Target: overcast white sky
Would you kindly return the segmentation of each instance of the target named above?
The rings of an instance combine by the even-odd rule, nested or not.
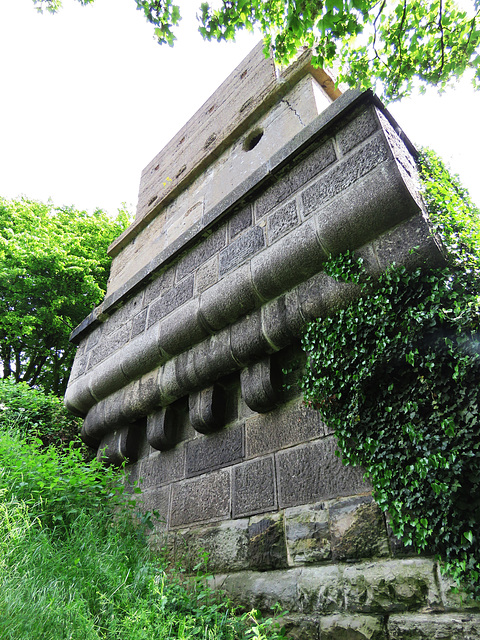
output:
[[[158,46],[153,38],[153,31],[131,0],[96,0],[92,6],[84,7],[73,0],[64,0],[64,9],[55,16],[36,14],[32,0],[0,0],[0,195],[9,198],[25,195],[31,198],[88,209],[99,207],[113,213],[125,201],[134,212],[141,171],[247,54],[258,39],[247,34],[234,44],[204,43],[195,30],[194,19],[183,19],[179,40],[173,49]],[[473,198],[480,204],[480,94],[463,85],[439,98],[435,92],[391,106],[390,110],[414,144],[431,146],[443,156],[469,189]],[[201,0],[187,0],[183,6],[190,4],[192,17]]]

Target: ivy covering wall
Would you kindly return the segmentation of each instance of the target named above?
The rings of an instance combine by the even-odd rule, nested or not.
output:
[[[373,487],[376,501],[389,515],[394,533],[421,552],[434,554],[441,558],[446,571],[475,597],[480,598],[480,421],[479,406],[480,382],[480,213],[458,181],[432,151],[423,151],[418,158],[424,189],[424,198],[434,231],[441,239],[447,252],[446,265],[436,270],[407,272],[405,268],[393,266],[377,281],[366,276],[360,260],[350,253],[330,259],[326,271],[338,280],[359,282],[364,293],[358,300],[336,314],[309,324],[303,339],[303,347],[309,356],[306,373],[302,383],[306,401],[320,410],[326,422],[335,429],[344,464],[363,466]]]

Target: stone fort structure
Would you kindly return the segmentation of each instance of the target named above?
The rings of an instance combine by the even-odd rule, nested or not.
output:
[[[354,285],[336,282],[321,270],[327,257],[350,249],[363,257],[370,272],[377,275],[393,262],[412,268],[439,265],[443,254],[431,232],[417,184],[414,148],[381,103],[370,92],[340,91],[326,72],[311,68],[307,51],[286,69],[277,69],[258,46],[142,173],[136,220],[108,249],[113,261],[106,299],[71,335],[78,349],[65,400],[72,412],[85,417],[82,438],[115,465],[127,461],[132,480],[141,480],[142,508],[160,511],[161,517],[151,541],[188,563],[206,549],[216,585],[247,606],[265,609],[278,602],[288,610],[292,634],[298,638],[389,640],[431,638],[480,638],[480,615],[458,594],[453,594],[434,560],[413,555],[395,540],[359,469],[342,466],[334,437],[317,412],[304,405],[297,383],[303,357],[298,343],[306,322],[333,312],[359,293]]]

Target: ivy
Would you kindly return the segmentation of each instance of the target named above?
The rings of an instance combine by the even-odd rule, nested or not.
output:
[[[450,576],[464,585],[472,596],[480,598],[480,393],[480,250],[479,213],[456,178],[451,176],[439,158],[432,151],[423,151],[419,158],[425,200],[431,221],[447,252],[446,266],[428,271],[418,269],[412,273],[395,264],[376,281],[362,273],[362,263],[351,254],[330,258],[326,272],[337,279],[354,281],[362,287],[362,294],[358,300],[331,316],[308,324],[302,345],[308,356],[308,364],[302,384],[306,402],[320,409],[326,421],[336,432],[343,461],[348,465],[361,465],[373,486],[375,499],[383,510],[388,512],[393,531],[407,545],[437,556]]]

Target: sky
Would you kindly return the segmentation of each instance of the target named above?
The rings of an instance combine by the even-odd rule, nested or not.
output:
[[[56,15],[38,14],[31,0],[0,0],[0,196],[8,198],[25,197],[90,210],[100,207],[113,215],[124,202],[133,214],[135,210],[141,171],[207,99],[256,44],[258,37],[242,33],[235,43],[205,43],[196,31],[194,13],[202,0],[183,0],[184,14],[178,40],[173,48],[158,45],[153,37],[153,30],[132,0],[95,0],[93,5],[83,7],[73,0],[64,0],[64,8]],[[435,91],[390,105],[389,109],[413,144],[432,147],[443,157],[469,190],[473,199],[480,205],[480,174],[478,156],[480,145],[480,95],[463,83],[439,97]]]

